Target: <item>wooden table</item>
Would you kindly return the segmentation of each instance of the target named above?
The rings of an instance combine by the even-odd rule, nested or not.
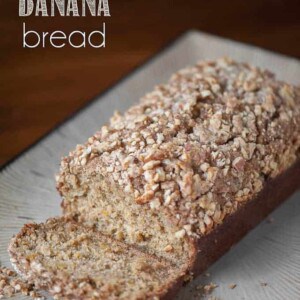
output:
[[[298,1],[263,0],[239,1],[164,0],[154,0],[150,1],[138,0],[123,1],[110,0],[111,18],[87,17],[76,18],[58,17],[30,17],[22,18],[18,16],[18,0],[0,0],[0,7],[0,161],[2,165],[27,147],[65,118],[76,111],[91,99],[145,60],[180,33],[193,28],[258,46],[289,55],[300,57],[300,25]],[[41,31],[53,31],[62,29],[67,33],[77,29],[88,31],[96,30],[103,21],[106,21],[107,37],[107,47],[103,49],[74,49],[70,47],[56,49],[51,47],[31,49],[22,49],[22,25],[24,21],[30,29]]]

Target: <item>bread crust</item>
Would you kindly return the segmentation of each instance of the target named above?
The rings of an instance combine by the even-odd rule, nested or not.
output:
[[[275,209],[296,191],[300,188],[300,159],[295,164],[282,174],[273,179],[268,180],[263,189],[259,194],[236,212],[230,216],[220,225],[209,234],[201,238],[194,241],[196,245],[196,250],[190,273],[194,277],[202,273],[216,261],[219,259],[247,234],[250,231],[262,221]],[[180,278],[177,283],[169,287],[169,292],[161,299],[166,300],[174,299],[174,297],[183,284],[183,278]]]
[[[204,271],[213,263],[229,250],[251,230],[267,217],[270,213],[282,203],[298,189],[300,188],[300,161],[299,161],[282,174],[273,179],[267,181],[262,191],[253,199],[248,202],[236,212],[229,217],[210,234],[198,240],[197,251],[198,249],[198,255],[193,268],[193,274],[197,275]]]

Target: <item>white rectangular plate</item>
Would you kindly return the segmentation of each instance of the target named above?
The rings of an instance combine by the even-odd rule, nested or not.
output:
[[[129,75],[119,83],[97,98],[86,107],[12,162],[3,168],[0,174],[0,260],[3,265],[10,266],[7,251],[7,245],[12,235],[17,232],[23,224],[31,221],[42,222],[51,216],[60,215],[60,198],[55,189],[54,175],[58,170],[60,158],[64,155],[78,143],[82,143],[105,123],[115,110],[123,111],[133,104],[156,84],[166,81],[171,74],[178,69],[193,64],[200,59],[213,59],[222,56],[229,56],[237,60],[247,62],[263,68],[267,68],[276,73],[278,78],[296,84],[300,83],[300,64],[298,60],[279,55],[254,47],[223,39],[195,31],[190,31],[182,36],[152,59]],[[236,246],[209,269],[210,277],[200,276],[193,282],[182,289],[177,299],[199,299],[195,287],[205,283],[214,282],[219,286],[211,294],[219,299],[241,300],[260,299],[300,299],[300,193],[297,193],[283,205],[273,213],[274,223],[264,222],[249,234]],[[230,289],[229,284],[236,284],[236,289]],[[26,299],[20,295],[17,299]]]

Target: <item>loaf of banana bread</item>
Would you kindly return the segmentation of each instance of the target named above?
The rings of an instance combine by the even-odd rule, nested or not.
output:
[[[168,295],[178,287],[186,274],[198,274],[218,258],[285,199],[299,187],[300,111],[300,88],[278,81],[272,73],[225,58],[214,61],[205,61],[179,71],[173,75],[167,84],[157,86],[154,91],[145,95],[138,104],[132,107],[123,114],[115,113],[108,125],[103,127],[83,145],[79,145],[62,160],[60,172],[57,178],[57,188],[63,199],[62,206],[65,215],[72,215],[81,226],[96,230],[116,243],[120,242],[141,252],[169,264],[176,275],[171,279],[163,274],[159,293],[155,290],[152,296],[163,297]],[[146,299],[149,292],[147,285],[139,290],[139,296],[131,299]],[[12,247],[11,254],[25,251],[18,247]],[[79,299],[90,299],[90,294]],[[113,294],[106,299],[115,299]],[[59,218],[55,222],[64,223]],[[122,294],[128,290],[124,286]],[[47,225],[43,230],[48,232]]]

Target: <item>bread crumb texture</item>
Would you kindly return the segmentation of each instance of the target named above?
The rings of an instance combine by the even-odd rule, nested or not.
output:
[[[300,135],[299,88],[277,80],[272,73],[226,58],[213,61],[205,61],[181,70],[172,76],[167,84],[157,86],[153,91],[145,95],[138,104],[132,107],[123,114],[115,113],[108,125],[104,126],[83,145],[79,145],[62,161],[60,173],[57,177],[57,187],[63,196],[71,191],[77,191],[77,197],[87,193],[89,188],[81,175],[88,170],[102,174],[129,195],[135,203],[148,206],[151,210],[164,211],[175,219],[179,229],[176,235],[179,239],[187,235],[198,237],[206,234],[223,221],[226,216],[236,211],[240,205],[251,199],[261,190],[267,179],[273,178],[293,164],[299,155]]]
[[[169,262],[144,253],[121,242],[115,241],[93,229],[82,226],[70,218],[63,218],[50,219],[44,224],[26,224],[21,231],[12,241],[9,247],[12,262],[20,274],[39,288],[47,289],[57,299],[157,299],[155,295],[159,295],[161,291],[167,291],[167,285],[173,283],[179,275],[177,268]]]
[[[196,295],[194,296],[198,297],[203,298],[203,296],[211,294],[218,286],[218,285],[212,282],[211,283],[203,285],[200,285],[196,286]]]

